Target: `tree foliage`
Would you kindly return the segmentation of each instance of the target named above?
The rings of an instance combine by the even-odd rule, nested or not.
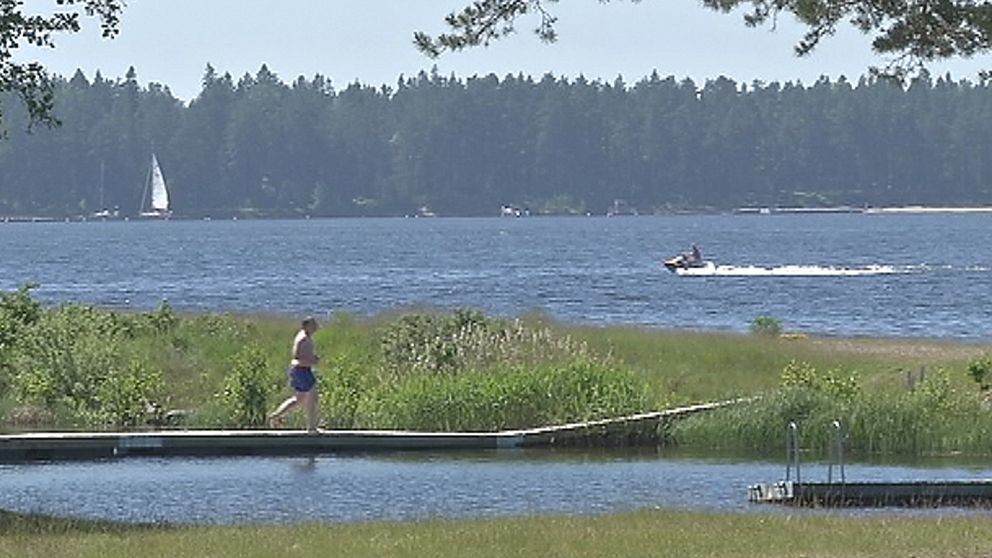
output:
[[[880,73],[902,77],[932,61],[953,57],[967,57],[988,52],[992,46],[992,3],[981,0],[701,0],[704,7],[723,12],[745,9],[744,20],[749,27],[776,22],[781,15],[790,14],[808,28],[795,50],[801,56],[810,53],[823,38],[834,34],[839,26],[848,22],[863,33],[873,35],[872,48],[880,54],[892,56],[891,63]],[[446,50],[456,50],[488,44],[513,32],[517,18],[538,13],[540,21],[534,32],[544,41],[552,42],[558,38],[555,29],[556,19],[548,7],[559,0],[476,0],[460,11],[451,12],[445,19],[449,32],[433,36],[423,32],[415,33],[414,42],[421,51],[434,58]],[[605,4],[611,0],[598,0]]]
[[[42,123],[50,126],[59,122],[52,114],[54,103],[54,91],[51,79],[44,67],[37,62],[21,63],[14,60],[16,51],[24,44],[36,47],[55,47],[54,36],[60,33],[76,33],[81,29],[80,16],[95,17],[100,20],[103,36],[110,38],[117,34],[120,14],[125,3],[121,0],[54,0],[55,9],[43,14],[24,12],[24,0],[0,0],[0,93],[13,92],[23,103],[27,110],[29,124]],[[3,123],[3,113],[0,111],[0,130]]]
[[[180,216],[410,216],[425,207],[439,215],[495,215],[504,204],[535,213],[663,212],[686,209],[731,209],[742,206],[986,205],[992,202],[992,86],[922,74],[907,87],[869,76],[853,82],[823,78],[813,83],[739,83],[723,77],[701,83],[653,74],[635,82],[494,75],[459,78],[428,72],[402,78],[391,88],[351,83],[339,90],[321,76],[284,83],[266,67],[237,79],[207,67],[200,94],[186,106],[161,85],[138,86],[134,70],[118,81],[82,75],[56,79],[56,113],[66,124],[25,134],[18,125],[0,146],[0,217],[21,215],[78,216],[117,206],[123,216],[137,212],[153,146],[168,181],[174,211]],[[8,97],[12,124],[26,123],[28,115]]]

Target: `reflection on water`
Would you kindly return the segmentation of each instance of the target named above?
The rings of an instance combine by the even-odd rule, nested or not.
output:
[[[134,522],[213,523],[293,522],[306,521],[341,522],[547,514],[596,514],[660,508],[669,509],[732,512],[774,512],[782,509],[747,503],[746,489],[749,484],[782,479],[784,467],[781,463],[643,452],[514,450],[497,452],[356,454],[285,458],[126,459],[91,462],[12,465],[0,467],[0,509]],[[976,479],[991,476],[988,464],[970,468],[864,464],[847,464],[848,480],[909,480]],[[825,480],[825,464],[804,465],[804,480]]]

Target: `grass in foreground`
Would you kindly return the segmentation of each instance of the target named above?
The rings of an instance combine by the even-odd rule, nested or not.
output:
[[[644,512],[619,516],[563,518],[524,518],[475,521],[389,523],[334,525],[218,527],[80,532],[71,529],[53,528],[46,534],[0,531],[0,555],[28,558],[93,557],[263,557],[280,556],[417,557],[477,556],[482,557],[639,557],[643,556],[792,558],[797,557],[983,557],[992,555],[992,532],[985,517],[919,518],[877,517],[848,517],[817,515],[710,515],[676,512]]]

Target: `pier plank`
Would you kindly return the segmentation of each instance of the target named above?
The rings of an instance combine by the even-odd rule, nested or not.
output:
[[[183,430],[124,432],[40,432],[6,435],[0,435],[0,463],[53,460],[94,459],[130,456],[206,456],[314,454],[341,451],[481,449],[505,449],[552,445],[591,437],[619,435],[683,416],[736,404],[746,400],[737,399],[727,401],[708,403],[622,417],[538,428],[497,432],[421,432],[378,430],[323,430],[317,433],[295,430]]]

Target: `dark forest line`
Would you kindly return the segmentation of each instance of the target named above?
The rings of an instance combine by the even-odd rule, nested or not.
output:
[[[988,85],[923,75],[906,87],[875,78],[820,80],[815,83],[738,83],[723,77],[700,83],[655,74],[633,83],[513,75],[463,78],[427,73],[400,79],[392,87],[350,84],[338,89],[322,76],[285,83],[264,66],[255,74],[236,79],[207,67],[198,97],[183,104],[164,85],[139,86],[133,70],[117,81],[78,72],[69,79],[57,78],[56,114],[63,126],[26,131],[26,113],[9,96],[3,101],[9,136],[0,141],[0,215],[76,216],[116,207],[122,216],[138,213],[151,153],[156,153],[169,184],[172,209],[177,216],[235,215],[312,216],[402,215],[428,211],[441,215],[495,215],[503,205],[529,209],[531,213],[602,213],[613,210],[653,213],[686,210],[725,210],[743,206],[992,205],[992,88]]]

